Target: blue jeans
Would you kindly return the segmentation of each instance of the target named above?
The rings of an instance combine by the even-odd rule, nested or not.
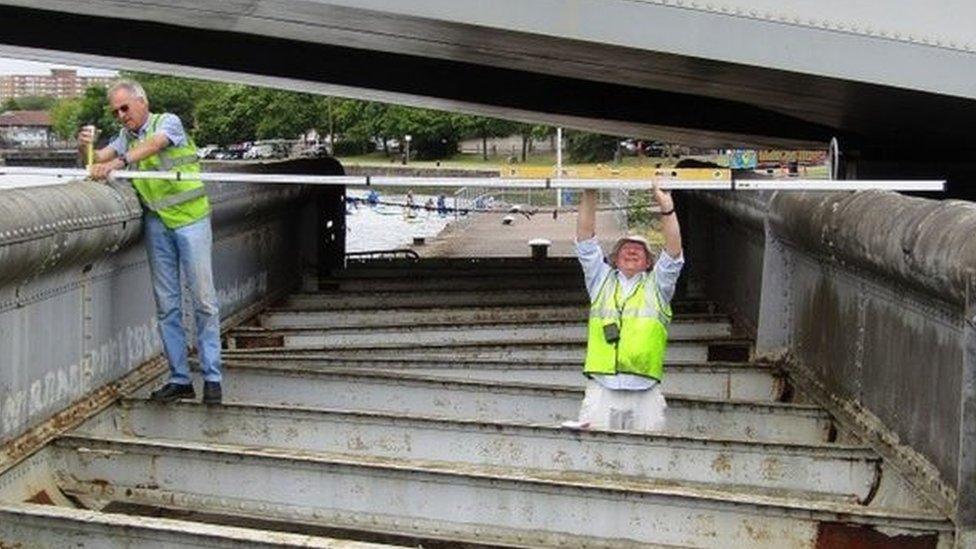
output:
[[[148,213],[144,215],[145,240],[151,272],[159,325],[164,351],[169,363],[171,383],[189,385],[191,381],[187,358],[186,336],[182,323],[182,289],[180,276],[182,272],[191,293],[194,311],[198,352],[204,381],[221,382],[220,347],[220,330],[218,300],[213,280],[212,267],[212,231],[209,217],[176,229],[168,229],[156,214]]]

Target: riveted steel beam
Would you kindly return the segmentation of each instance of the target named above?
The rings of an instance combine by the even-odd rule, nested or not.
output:
[[[387,372],[344,372],[308,371],[301,368],[258,366],[228,363],[223,381],[227,401],[353,410],[365,410],[488,421],[506,421],[555,425],[577,417],[583,391],[578,388],[475,381]],[[673,395],[668,398],[667,432],[677,434],[802,442],[824,442],[831,436],[832,423],[829,416],[818,407],[796,404],[720,400]]]
[[[493,465],[501,467],[651,478],[679,483],[707,483],[720,491],[726,486],[745,487],[766,493],[806,492],[805,497],[865,503],[879,479],[881,459],[867,447],[813,444],[790,444],[616,432],[572,431],[550,426],[433,418],[371,412],[357,412],[228,403],[217,416],[205,405],[186,402],[165,406],[144,400],[128,400],[80,431],[101,436],[134,436],[146,439],[171,439],[406,459]]]
[[[545,276],[539,276],[539,272],[526,271],[525,273],[453,277],[433,276],[403,278],[345,277],[320,281],[320,288],[347,292],[351,291],[434,292],[449,288],[453,291],[497,290],[501,289],[522,290],[559,288],[568,291],[586,292],[581,270],[577,267],[574,272],[546,272]]]
[[[583,362],[586,345],[580,340],[564,342],[547,339],[501,343],[490,341],[460,344],[456,343],[430,343],[423,345],[384,342],[376,345],[363,345],[352,343],[342,345],[295,347],[285,347],[285,337],[261,337],[253,336],[240,336],[229,340],[231,347],[244,345],[248,354],[262,353],[271,355],[285,351],[289,353],[327,353],[335,357],[364,356],[393,353],[405,358],[412,358],[502,360],[529,362],[558,360]],[[666,354],[666,361],[672,363],[698,363],[715,360],[747,361],[751,356],[751,342],[744,340],[724,339],[720,340],[670,340]],[[233,348],[225,354],[232,356],[236,353]]]
[[[842,516],[849,522],[896,533],[947,537],[951,527],[945,518],[935,513],[876,510],[848,504],[744,493],[729,493],[688,486],[561,472],[531,472],[490,466],[342,455],[179,441],[146,441],[130,438],[101,438],[70,436],[54,443],[62,490],[85,499],[155,505],[305,523],[362,528],[459,540],[516,545],[632,546],[651,543],[703,546],[808,547],[816,544],[819,525]]]
[[[364,309],[381,310],[403,308],[411,308],[501,306],[548,305],[584,305],[588,302],[584,291],[544,290],[453,291],[445,289],[444,291],[423,293],[409,292],[364,292],[302,293],[289,295],[284,301],[285,308],[296,310],[325,310]]]
[[[578,321],[544,321],[513,323],[495,323],[452,325],[424,325],[362,328],[358,327],[340,328],[272,329],[258,327],[244,327],[235,329],[229,336],[247,347],[247,338],[258,338],[263,341],[272,338],[281,338],[285,347],[316,347],[339,348],[351,346],[390,346],[444,344],[458,345],[487,342],[499,344],[546,340],[585,343],[587,334],[585,323]],[[712,339],[728,336],[732,330],[727,322],[708,323],[704,322],[678,322],[671,323],[669,335],[673,341]]]
[[[589,302],[585,290],[545,289],[525,290],[500,288],[492,291],[453,290],[447,286],[441,290],[424,292],[404,291],[322,292],[293,294],[283,301],[283,308],[290,310],[321,311],[357,309],[366,310],[384,310],[406,308],[484,307],[493,306],[515,308],[529,306],[574,305],[585,307]],[[676,314],[689,313],[715,313],[714,305],[706,301],[675,301],[671,307]],[[541,276],[537,273],[532,276]]]
[[[434,325],[472,325],[492,323],[546,323],[575,321],[584,325],[588,314],[587,307],[578,305],[558,306],[544,306],[532,307],[489,307],[410,309],[391,309],[379,314],[374,310],[312,311],[296,311],[276,310],[268,311],[260,316],[260,326],[270,329],[292,329],[401,326]],[[728,317],[724,315],[693,313],[676,313],[673,324],[682,324],[693,322],[709,325],[723,324],[727,329],[719,335],[730,335],[731,327]]]
[[[25,503],[0,503],[0,546],[7,548],[61,549],[67,547],[87,547],[128,549],[134,546],[148,546],[154,549],[177,549],[189,547],[212,548],[278,548],[289,547],[335,549],[384,549],[392,546],[361,542],[356,542],[280,532],[196,523],[187,521],[150,517],[137,517],[114,513],[102,513],[86,510]]]
[[[581,269],[577,258],[563,258],[551,257],[544,259],[532,259],[528,257],[455,258],[391,259],[383,260],[371,259],[361,260],[347,258],[345,269],[335,272],[329,277],[320,279],[325,283],[336,280],[361,278],[368,279],[421,279],[431,277],[441,277],[454,279],[489,276],[504,277],[520,277],[536,275],[541,272],[558,275],[575,275],[581,277]]]
[[[459,359],[438,360],[434,359],[405,359],[394,356],[380,356],[360,358],[333,358],[295,355],[275,356],[260,355],[250,356],[242,354],[224,362],[231,365],[274,366],[278,365],[314,371],[334,371],[397,372],[468,380],[491,381],[535,385],[584,386],[585,380],[580,362],[524,363],[513,363],[505,361],[474,361]],[[780,401],[786,393],[787,383],[781,372],[766,365],[743,363],[705,363],[701,364],[673,364],[666,367],[667,374],[662,386],[667,394],[756,401]]]

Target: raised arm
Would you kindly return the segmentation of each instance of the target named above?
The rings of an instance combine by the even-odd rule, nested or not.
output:
[[[597,192],[593,189],[586,189],[582,191],[580,199],[577,220],[577,241],[581,241],[589,239],[595,236]]]
[[[661,211],[661,230],[665,240],[664,247],[665,250],[671,258],[678,259],[682,254],[682,246],[679,222],[674,207],[674,203],[670,192],[662,190],[655,180],[652,191]]]

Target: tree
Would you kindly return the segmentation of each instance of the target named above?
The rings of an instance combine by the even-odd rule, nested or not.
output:
[[[195,137],[198,142],[224,145],[258,139],[293,138],[310,129],[320,129],[327,117],[327,103],[325,98],[303,93],[240,85],[217,85],[217,87],[203,89],[194,111],[197,124]]]
[[[257,120],[262,115],[263,105],[253,88],[242,85],[223,85],[211,90],[197,102],[194,113],[197,124],[194,137],[198,143],[214,143],[222,146],[255,139]]]
[[[318,96],[302,93],[269,89],[259,89],[254,100],[262,105],[263,111],[257,122],[255,135],[259,139],[284,138],[293,138],[306,131],[320,126],[322,121],[327,115],[327,101]]]
[[[173,113],[179,117],[187,131],[192,130],[196,125],[195,113],[197,101],[205,95],[208,87],[221,85],[197,80],[171,76],[144,73],[124,72],[121,77],[139,82],[146,92],[152,112],[160,113],[165,112]]]
[[[78,126],[75,130],[75,134],[84,125],[95,125],[100,135],[97,145],[101,146],[108,142],[118,132],[120,127],[110,111],[106,97],[106,88],[102,86],[93,86],[86,89],[79,102],[77,121]]]
[[[518,124],[514,122],[510,121],[487,117],[459,115],[456,118],[458,122],[459,128],[465,137],[479,137],[482,141],[482,157],[486,162],[488,159],[487,142],[489,138],[502,137],[506,137],[518,131]]]
[[[404,140],[406,135],[410,135],[412,139],[410,143],[411,157],[419,159],[437,159],[451,156],[456,153],[461,133],[461,126],[452,114],[438,111],[393,105],[389,105],[385,111],[382,124],[382,130],[385,136]]]
[[[61,138],[67,140],[75,137],[81,125],[79,122],[79,117],[81,110],[81,99],[64,99],[56,103],[50,110],[50,118],[54,132]]]
[[[571,161],[579,163],[602,162],[612,160],[620,139],[612,136],[575,131],[567,132],[567,150]]]
[[[356,101],[357,106],[356,123],[353,128],[353,132],[358,132],[369,139],[381,143],[384,152],[388,157],[390,154],[388,141],[391,136],[385,132],[385,120],[390,106],[386,104],[377,102],[372,102]]]
[[[27,96],[18,98],[10,98],[5,101],[1,110],[39,110],[48,111],[57,102],[56,98],[45,96]]]
[[[362,154],[373,151],[373,141],[382,141],[384,150],[388,152],[386,140],[381,131],[382,124],[386,111],[386,105],[380,103],[338,98],[328,98],[328,104],[330,108],[328,114],[328,129],[334,141],[338,135],[338,142],[333,141],[334,152],[336,156],[355,154]]]
[[[532,139],[538,140],[547,138],[554,132],[554,128],[542,125],[534,125],[522,123],[517,123],[515,133],[519,134],[521,138],[521,162],[526,162]]]

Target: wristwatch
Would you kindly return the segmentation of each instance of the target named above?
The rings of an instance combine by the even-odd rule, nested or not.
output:
[[[127,152],[118,158],[120,158],[123,164],[123,168],[128,168],[130,164],[130,162]]]

